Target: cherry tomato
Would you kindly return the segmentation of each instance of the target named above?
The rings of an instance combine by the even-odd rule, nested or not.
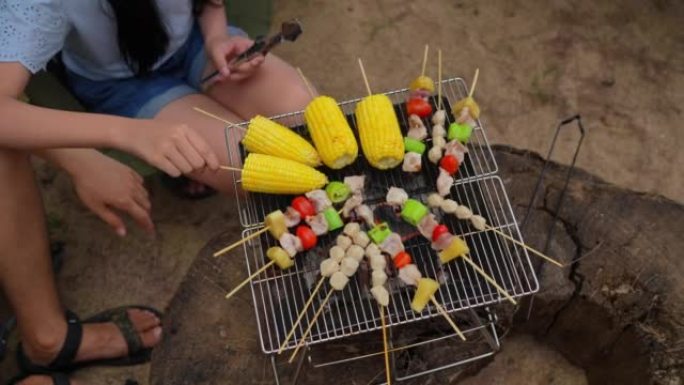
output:
[[[299,225],[296,230],[296,235],[300,240],[304,249],[307,250],[311,249],[316,246],[317,242],[317,236],[310,227],[303,225]]]
[[[316,212],[314,206],[311,201],[307,198],[303,196],[299,196],[294,198],[291,205],[301,216],[303,220],[308,217],[316,215]]]
[[[439,239],[440,236],[444,234],[449,233],[447,226],[440,224],[435,227],[433,231],[432,237],[432,241],[435,242]]]
[[[432,113],[432,108],[430,104],[426,100],[419,98],[413,98],[408,101],[406,106],[408,115],[414,114],[422,118],[429,117]]]
[[[397,269],[398,270],[406,266],[412,262],[412,260],[411,256],[407,252],[403,251],[396,254],[393,259],[394,264]]]
[[[458,171],[459,165],[458,159],[452,155],[448,154],[447,153],[440,161],[440,167],[450,174],[450,175],[454,175]]]

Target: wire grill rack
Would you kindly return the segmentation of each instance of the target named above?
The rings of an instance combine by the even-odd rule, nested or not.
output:
[[[423,170],[419,173],[403,173],[400,167],[387,171],[372,169],[361,154],[355,163],[341,170],[322,169],[331,180],[342,180],[344,176],[366,174],[365,203],[405,238],[405,246],[424,276],[438,279],[442,284],[436,296],[449,313],[505,301],[499,293],[462,261],[454,261],[445,266],[441,265],[428,240],[415,235],[415,230],[406,227],[383,203],[387,189],[391,186],[403,187],[411,197],[426,201],[428,194],[434,191],[438,168],[424,157]],[[320,237],[318,246],[299,257],[294,267],[285,271],[271,269],[254,280],[251,285],[262,349],[267,355],[277,351],[318,280],[318,267],[337,234]],[[501,179],[495,175],[498,169],[482,125],[478,120],[468,147],[469,152],[459,170],[457,179],[451,190],[451,198],[485,217],[490,225],[521,241],[521,236]],[[455,234],[462,236],[470,246],[472,259],[487,272],[515,298],[538,291],[538,282],[526,250],[491,232],[477,231],[467,222],[435,212],[439,219]],[[333,294],[326,310],[313,328],[308,343],[315,344],[380,329],[378,308],[359,275],[364,273],[360,270],[344,291]],[[263,218],[272,211],[288,207],[291,197],[252,193],[242,194],[238,172],[234,173],[236,194],[244,238],[262,226]],[[388,314],[388,326],[401,325],[440,316],[436,309],[429,305],[420,315],[409,308],[414,289],[405,286],[396,278],[389,281],[391,298]],[[249,273],[266,264],[265,250],[278,243],[270,235],[265,234],[243,245]],[[443,104],[447,114],[447,125],[455,119],[450,112],[450,103],[466,96],[466,84],[461,78],[443,80]],[[286,347],[290,349],[296,346],[329,287],[326,283]],[[386,93],[394,104],[403,132],[408,130],[407,117],[403,104],[408,97],[408,89]],[[278,116],[273,119],[308,137],[301,112]],[[230,158],[235,161],[243,161],[246,155],[242,146],[231,146],[239,141],[240,130],[226,130]],[[353,111],[357,99],[340,104],[352,127],[356,127]],[[433,108],[438,100],[432,97]]]

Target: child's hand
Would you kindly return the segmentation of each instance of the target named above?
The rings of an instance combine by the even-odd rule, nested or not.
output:
[[[139,125],[130,126],[118,133],[119,148],[132,153],[171,176],[175,177],[208,168],[215,171],[219,168],[219,160],[211,148],[199,134],[185,124],[176,124],[151,120],[141,120]]]
[[[259,55],[247,62],[241,64],[235,68],[229,68],[229,63],[235,58],[252,46],[253,41],[249,39],[241,37],[230,37],[227,36],[211,40],[206,43],[207,50],[215,68],[220,72],[214,79],[218,82],[226,80],[239,81],[249,78],[264,61],[264,57]]]
[[[148,194],[144,186],[142,177],[130,168],[98,152],[92,151],[88,156],[87,161],[80,161],[77,166],[71,167],[68,171],[72,177],[75,190],[84,205],[114,229],[119,236],[125,236],[128,231],[121,217],[120,212],[126,213],[143,229],[150,234],[154,233],[155,228],[151,218],[151,206]]]

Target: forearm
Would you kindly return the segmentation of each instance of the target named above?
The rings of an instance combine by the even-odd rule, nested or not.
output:
[[[74,175],[80,165],[87,164],[100,157],[106,156],[96,150],[85,148],[80,149],[78,148],[58,148],[54,149],[45,149],[33,151],[32,154],[39,157],[52,164],[62,169],[67,173],[71,175]]]
[[[132,119],[105,115],[62,111],[32,106],[8,97],[0,97],[0,147],[29,151],[50,148],[100,148],[107,147],[125,150],[123,140],[125,133],[131,126],[145,123]]]
[[[225,15],[225,9],[222,2],[216,3],[210,1],[205,6],[199,18],[199,22],[205,41],[209,41],[215,38],[221,38],[226,36],[227,32],[226,25],[227,27],[227,19]]]

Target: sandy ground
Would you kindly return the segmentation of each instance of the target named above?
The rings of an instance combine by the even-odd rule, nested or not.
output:
[[[684,174],[679,168],[684,162],[684,127],[682,122],[684,98],[684,4],[676,1],[626,1],[600,2],[499,0],[486,2],[434,0],[408,2],[399,0],[345,1],[299,0],[276,2],[274,21],[298,17],[305,25],[305,32],[296,44],[279,48],[278,53],[303,69],[318,85],[321,92],[343,99],[362,96],[364,88],[356,62],[357,57],[363,57],[373,90],[382,91],[403,88],[420,72],[423,48],[428,43],[432,49],[428,70],[429,76],[437,77],[436,47],[443,49],[443,65],[445,77],[461,76],[470,82],[476,67],[481,71],[476,93],[490,141],[546,153],[553,130],[559,120],[577,113],[582,115],[587,132],[578,162],[580,166],[616,184],[636,190],[662,194],[678,201],[684,201]],[[578,136],[573,128],[561,137],[557,160],[568,163]]]
[[[684,3],[672,1],[571,2],[567,1],[491,1],[487,2],[432,0],[411,3],[397,0],[349,1],[296,0],[275,2],[275,22],[296,16],[305,24],[306,32],[296,44],[279,48],[277,53],[303,69],[322,91],[340,100],[361,96],[364,90],[355,60],[358,56],[364,58],[373,88],[378,91],[402,88],[419,72],[423,44],[443,48],[445,75],[470,78],[477,66],[482,71],[476,95],[483,109],[483,118],[490,141],[541,151],[547,148],[552,130],[559,119],[580,112],[588,130],[578,165],[616,184],[684,201],[684,173],[678,170],[684,159],[679,149],[684,143],[684,130],[681,123],[684,94]],[[67,306],[86,314],[125,303],[147,303],[164,309],[172,298],[198,251],[209,239],[229,227],[238,236],[234,202],[218,197],[200,202],[179,202],[154,182],[150,185],[159,233],[153,240],[135,232],[122,242],[78,203],[66,177],[41,167],[41,177],[53,238],[67,241],[67,260],[58,282]],[[536,358],[559,362],[558,373],[565,373],[571,380],[553,382],[545,371],[529,384],[583,384],[583,374],[543,347],[522,339],[499,356],[493,365],[467,384],[498,383],[492,373],[499,368],[527,368]],[[128,377],[147,383],[148,367],[85,372],[79,375],[93,384],[119,384]],[[559,160],[568,162],[576,132],[562,135]],[[0,364],[0,380],[11,371],[8,359]],[[435,54],[430,56],[429,75],[436,76]]]

